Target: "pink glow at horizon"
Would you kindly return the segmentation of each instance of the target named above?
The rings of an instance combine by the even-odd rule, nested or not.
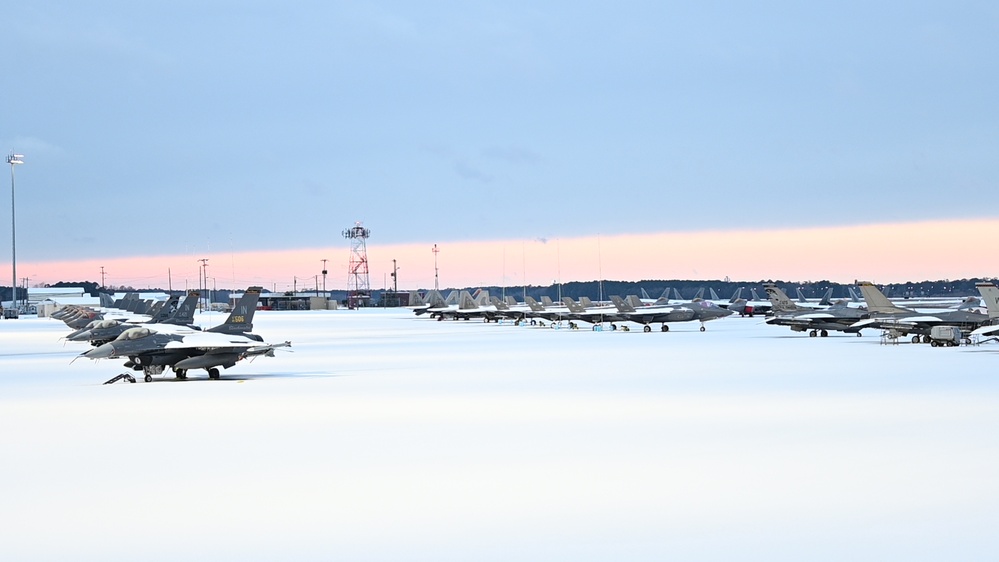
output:
[[[560,281],[675,279],[710,280],[728,277],[739,282],[772,279],[799,281],[826,279],[845,283],[860,279],[882,283],[996,276],[984,244],[999,236],[999,218],[961,221],[935,221],[821,228],[685,232],[583,237],[570,239],[438,242],[440,287],[546,285]],[[186,289],[199,287],[200,258],[208,258],[208,286],[237,289],[253,285],[280,291],[322,288],[322,258],[327,258],[326,288],[333,291],[347,288],[348,246],[190,256],[181,255],[19,263],[19,274],[29,278],[29,286],[60,281],[100,281],[102,265],[107,286]],[[369,241],[368,256],[371,289],[391,288],[392,259],[398,260],[400,290],[434,288],[434,243],[382,245]]]

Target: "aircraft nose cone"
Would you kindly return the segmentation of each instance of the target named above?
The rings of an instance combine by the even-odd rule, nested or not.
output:
[[[71,341],[89,341],[90,337],[91,331],[87,330],[81,330],[68,335],[67,339]]]
[[[85,357],[92,359],[99,359],[108,358],[114,355],[114,348],[110,343],[106,343],[92,349],[82,354]]]

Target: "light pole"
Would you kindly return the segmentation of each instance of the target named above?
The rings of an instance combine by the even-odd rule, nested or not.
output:
[[[15,179],[14,169],[15,165],[23,164],[23,155],[14,153],[12,150],[6,159],[11,168],[11,205],[12,221],[11,220],[12,231],[12,305],[15,309],[17,280],[16,271],[16,251],[15,202]]]
[[[198,260],[202,262],[200,275],[199,276],[199,282],[201,294],[203,296],[207,294],[207,266],[208,258],[202,258]],[[199,298],[199,304],[201,304],[201,309],[203,312],[206,308],[200,297]]]
[[[437,257],[438,257],[439,250],[436,244],[434,244],[432,251],[434,253],[435,269],[435,290],[439,290],[439,278],[438,261]]]
[[[328,301],[329,296],[326,289],[326,282],[327,270],[326,265],[327,259],[322,259],[323,266],[322,270],[323,280],[323,292],[324,296]]]

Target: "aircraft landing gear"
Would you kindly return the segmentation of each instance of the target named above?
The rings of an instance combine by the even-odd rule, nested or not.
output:
[[[186,380],[187,378],[187,370],[185,369],[175,369],[175,378],[179,380]]]
[[[209,378],[215,380],[221,379],[220,378],[220,373],[218,369],[216,368],[212,368],[208,370]]]
[[[144,381],[148,383],[152,381],[152,375],[155,374],[159,375],[163,373],[164,367],[161,365],[143,365],[142,369],[144,373]]]
[[[668,332],[669,330],[669,326],[665,324],[663,324],[661,328],[661,331],[664,332]]]
[[[703,325],[702,325],[699,330],[702,332],[704,332],[706,331],[706,327]]]
[[[920,343],[920,336],[918,335],[914,335],[911,339],[911,343],[916,344]]]
[[[817,330],[811,330],[808,335],[810,336],[808,337],[817,337],[818,335],[818,334]]]
[[[828,331],[826,330],[821,330],[820,335],[822,337],[828,337]]]
[[[651,328],[649,325],[645,325],[643,329],[644,332],[647,333],[651,332]]]

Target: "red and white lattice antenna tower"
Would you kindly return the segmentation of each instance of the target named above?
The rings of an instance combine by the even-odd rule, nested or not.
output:
[[[348,307],[352,309],[370,304],[371,299],[368,261],[366,251],[366,241],[370,234],[370,230],[363,227],[361,222],[356,222],[354,226],[343,231],[343,237],[351,241],[351,250],[348,268],[348,278],[347,287]]]

